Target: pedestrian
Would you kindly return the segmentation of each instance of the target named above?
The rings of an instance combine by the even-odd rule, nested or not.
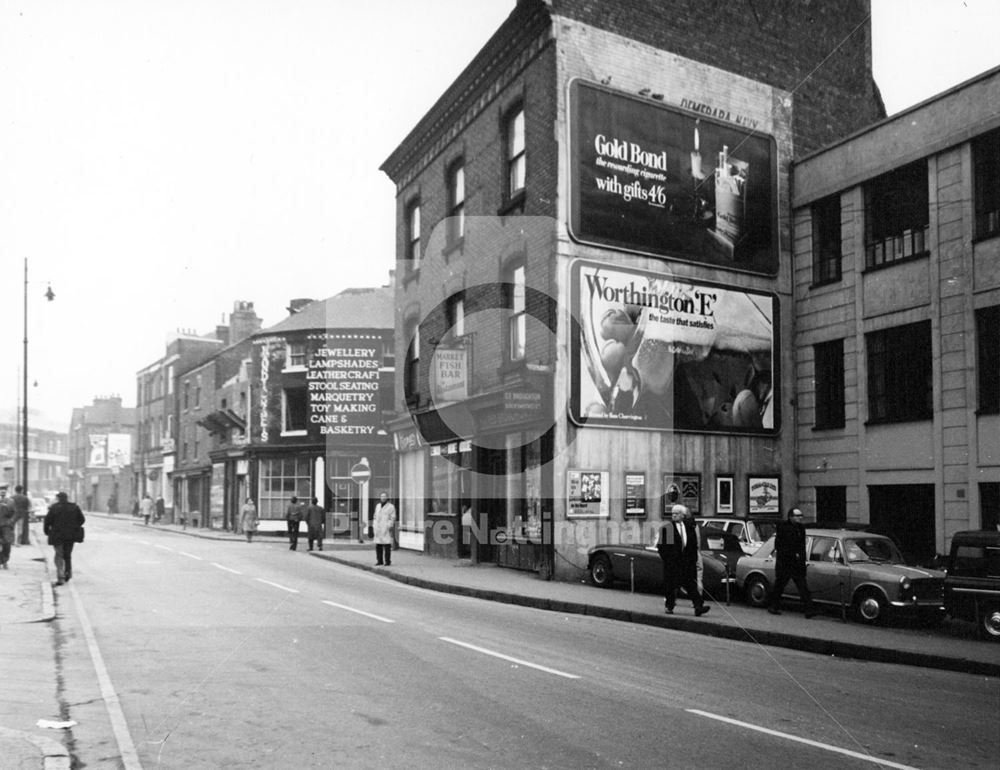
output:
[[[287,523],[290,550],[297,550],[297,545],[299,534],[299,525],[303,518],[303,505],[298,502],[297,496],[292,496],[289,505],[287,506],[285,519]]]
[[[699,562],[701,558],[699,533],[687,506],[676,504],[671,507],[671,523],[666,523],[661,527],[657,543],[657,549],[660,555],[663,567],[664,601],[665,613],[674,614],[677,588],[682,588],[693,603],[696,618],[708,612],[710,608],[706,606],[698,585],[697,575]]]
[[[15,528],[17,515],[11,499],[7,497],[8,486],[4,485],[0,488],[0,568],[8,570],[12,544],[15,540]]]
[[[154,503],[149,493],[144,493],[143,497],[140,503],[140,510],[142,517],[143,515],[145,525],[148,525],[155,508]]]
[[[155,516],[154,521],[159,522],[163,517],[165,513],[165,502],[163,496],[159,495],[155,502]]]
[[[30,499],[25,493],[24,487],[18,484],[15,488],[15,492],[11,499],[15,512],[16,521],[20,523],[20,544],[29,544],[28,529],[32,504]],[[15,540],[17,539],[16,530],[15,528]]]
[[[375,508],[372,521],[373,536],[376,552],[376,566],[391,566],[391,554],[396,517],[396,510],[393,504],[388,501],[387,493],[381,492],[380,501]]]
[[[257,510],[252,497],[247,497],[244,505],[241,510],[240,525],[244,532],[248,543],[252,542],[253,535],[257,529],[259,519]]]
[[[77,504],[69,502],[66,492],[58,492],[57,502],[50,507],[45,517],[43,525],[44,532],[48,537],[48,543],[54,547],[57,573],[57,585],[62,585],[72,578],[72,552],[75,544],[83,541],[83,526],[85,522],[85,516]]]
[[[811,618],[816,614],[806,579],[807,558],[806,553],[806,533],[802,522],[804,513],[798,508],[794,507],[789,509],[786,520],[778,523],[775,536],[774,553],[776,561],[775,570],[775,581],[768,599],[768,612],[776,615],[781,614],[781,596],[789,580],[793,581],[805,606],[805,618]]]
[[[318,550],[323,551],[323,532],[325,520],[325,511],[322,507],[318,505],[318,499],[313,496],[311,504],[305,509],[305,518],[307,525],[308,551],[314,550],[314,543],[318,545]]]

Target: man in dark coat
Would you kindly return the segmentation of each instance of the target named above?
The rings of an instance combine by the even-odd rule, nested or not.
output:
[[[297,496],[292,496],[289,504],[286,509],[286,514],[285,518],[287,524],[290,550],[297,550],[297,546],[299,535],[299,527],[300,523],[304,517],[304,505],[298,501]]]
[[[11,552],[11,547],[15,540],[16,513],[12,501],[7,496],[7,486],[3,484],[0,488],[0,569],[10,569],[8,564]]]
[[[803,513],[799,508],[791,508],[788,512],[786,519],[777,525],[775,539],[774,554],[776,559],[775,582],[768,600],[768,611],[772,614],[780,614],[781,596],[789,580],[793,581],[805,606],[805,618],[812,618],[815,612],[806,578],[807,557],[806,552],[806,532],[802,523]]]
[[[54,547],[57,572],[57,585],[62,585],[72,578],[72,553],[75,542],[81,542],[85,517],[78,505],[70,502],[65,492],[58,492],[57,501],[50,507],[44,519],[43,528],[49,543]]]
[[[671,512],[671,522],[662,525],[657,543],[657,548],[663,564],[663,577],[666,614],[673,614],[676,600],[676,592],[679,587],[684,589],[694,606],[696,617],[708,612],[710,608],[706,606],[701,593],[698,589],[697,578],[698,562],[700,558],[700,541],[697,528],[684,505],[673,505]]]
[[[325,511],[322,507],[318,505],[318,499],[313,497],[310,505],[306,508],[305,515],[307,526],[308,549],[312,551],[315,543],[321,552],[323,549],[323,532],[325,521]]]

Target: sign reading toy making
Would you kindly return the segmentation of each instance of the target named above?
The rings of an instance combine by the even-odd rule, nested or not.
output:
[[[572,342],[570,417],[577,425],[686,431],[774,434],[780,426],[776,390],[779,377],[777,356],[778,298],[771,294],[679,280],[661,274],[618,268],[580,260],[571,269],[572,311],[581,329]]]
[[[380,405],[379,398],[381,355],[381,343],[378,338],[346,337],[326,337],[320,345],[312,351],[307,361],[306,380],[307,384],[310,426],[319,426],[321,435],[369,436],[374,434],[380,422]]]
[[[736,124],[725,123],[581,81],[574,81],[570,88],[571,191],[569,232],[581,242],[771,275],[778,270],[777,171],[775,141]]]

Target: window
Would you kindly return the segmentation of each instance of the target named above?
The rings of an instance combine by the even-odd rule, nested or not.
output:
[[[526,327],[525,265],[521,264],[510,270],[507,284],[508,298],[508,306],[511,312],[509,319],[508,350],[508,357],[510,361],[519,361],[525,358]]]
[[[979,482],[980,506],[980,529],[997,529],[1000,525],[1000,482]]]
[[[976,310],[978,398],[978,413],[983,414],[1000,414],[1000,305]]]
[[[844,428],[845,419],[843,340],[839,339],[819,344],[814,346],[815,414],[815,429]]]
[[[419,324],[415,321],[410,324],[408,337],[411,341],[407,349],[404,373],[404,397],[408,400],[415,398],[419,394],[418,386],[420,343],[420,333]]]
[[[447,315],[448,333],[453,338],[459,338],[465,335],[464,324],[464,299],[460,296],[454,296],[449,299],[447,306]]]
[[[839,195],[834,195],[815,203],[812,207],[813,282],[814,286],[839,281],[841,276],[841,208]]]
[[[286,353],[287,359],[286,368],[300,367],[305,367],[306,363],[306,349],[304,343],[288,343]]]
[[[450,166],[447,176],[448,210],[448,220],[447,233],[449,244],[464,238],[465,205],[464,163],[460,159]]]
[[[996,130],[973,141],[973,165],[975,208],[975,238],[985,238],[1000,235],[1000,130]]]
[[[525,127],[525,120],[523,107],[519,106],[507,114],[504,127],[506,154],[507,184],[505,192],[508,200],[514,197],[524,189],[526,176]]]
[[[196,382],[195,395],[194,406],[195,410],[200,408],[201,394],[201,377],[199,376]]]
[[[825,486],[816,488],[816,523],[824,526],[833,528],[845,525],[847,520],[846,486]]]
[[[169,365],[167,373],[167,394],[172,395],[174,391],[174,369],[173,365]]]
[[[308,458],[294,457],[290,458],[262,459],[259,465],[259,488],[258,501],[260,517],[264,519],[282,519],[292,496],[296,496],[303,500],[311,499],[311,483],[310,462]]]
[[[283,413],[283,432],[298,431],[307,431],[308,397],[308,392],[305,386],[291,387],[283,389],[282,409]]]
[[[933,410],[932,406],[931,327],[929,320],[872,333],[865,334],[868,360],[868,398],[869,418],[870,422],[898,422],[931,419]]]
[[[408,205],[406,211],[406,242],[404,258],[411,262],[411,267],[416,267],[420,259],[420,205],[419,200],[415,200]]]
[[[183,407],[185,410],[189,408],[190,386],[190,382],[185,380],[183,387]]]
[[[866,267],[876,267],[925,253],[925,238],[929,220],[927,167],[925,159],[877,177],[864,186]]]

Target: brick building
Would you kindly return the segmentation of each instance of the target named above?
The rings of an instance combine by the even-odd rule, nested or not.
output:
[[[564,578],[577,578],[594,539],[645,537],[671,499],[684,500],[698,512],[777,512],[794,487],[793,380],[790,231],[787,219],[790,161],[885,115],[871,76],[868,3],[848,0],[762,11],[752,3],[620,2],[524,0],[381,167],[397,186],[397,357],[404,362],[392,428],[399,459],[401,546],[452,556],[462,553],[459,514],[468,504],[497,540],[473,550],[472,556]]]
[[[124,512],[135,495],[132,450],[132,442],[136,425],[136,409],[122,406],[122,398],[117,395],[94,397],[93,404],[73,409],[69,432],[69,496],[86,510]]]
[[[815,505],[818,516],[827,521],[861,523],[895,536],[913,559],[924,560],[946,551],[954,531],[1000,524],[1000,112],[1000,67],[801,159],[795,166],[794,245],[796,428],[800,499]]]

